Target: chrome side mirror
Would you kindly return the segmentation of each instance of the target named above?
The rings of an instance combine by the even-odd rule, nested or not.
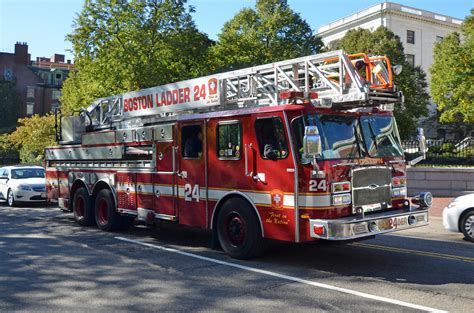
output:
[[[305,157],[309,157],[314,158],[319,156],[322,152],[322,148],[321,139],[318,130],[319,129],[315,126],[306,126],[305,129],[305,134],[303,138],[303,154]]]

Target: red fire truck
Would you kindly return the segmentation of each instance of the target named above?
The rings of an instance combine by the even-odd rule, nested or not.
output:
[[[407,199],[406,170],[407,165],[392,111],[394,104],[403,102],[403,96],[393,84],[393,73],[400,69],[391,65],[388,57],[369,57],[363,54],[349,55],[340,50],[203,77],[99,99],[75,116],[62,117],[58,126],[58,146],[46,149],[47,197],[65,210],[72,211],[79,225],[96,225],[102,230],[111,231],[126,227],[137,221],[149,223],[164,221],[211,229],[216,242],[232,257],[245,259],[261,255],[265,239],[299,242],[318,240],[350,241],[428,224],[428,209],[431,204],[431,193],[423,193],[413,198],[412,203]],[[424,152],[423,139],[419,151]]]

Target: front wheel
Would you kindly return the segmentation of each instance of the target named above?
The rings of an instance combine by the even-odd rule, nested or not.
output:
[[[264,251],[264,246],[260,224],[256,215],[251,206],[245,200],[238,198],[234,198],[225,202],[218,214],[217,223],[217,233],[220,244],[224,251],[233,258],[242,259],[248,259],[262,255]]]
[[[115,202],[111,191],[107,189],[102,189],[97,195],[95,202],[95,219],[98,226],[101,230],[108,231],[113,231],[118,229],[121,225],[121,221],[120,216],[116,211]]]
[[[9,188],[7,195],[7,202],[8,206],[12,207],[16,206],[16,201],[12,190],[10,189]]]
[[[466,240],[473,242],[474,242],[474,211],[470,211],[461,219],[460,223],[460,227],[464,235]]]

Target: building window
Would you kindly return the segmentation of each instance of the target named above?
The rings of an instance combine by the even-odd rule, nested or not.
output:
[[[436,42],[440,42],[445,38],[441,36],[436,36]]]
[[[13,80],[13,76],[12,69],[10,68],[5,68],[4,71],[4,80],[9,81]]]
[[[411,65],[413,68],[415,65],[415,55],[411,54],[406,54],[405,56],[407,63]]]
[[[283,124],[281,118],[277,117],[266,118],[258,119],[255,124],[255,129],[259,145],[259,149],[261,157],[265,159],[281,159],[286,158],[288,154],[288,150],[284,130]]]
[[[61,80],[62,78],[62,74],[60,73],[56,73],[55,77],[57,78],[55,79]]]
[[[411,30],[407,30],[407,43],[414,44],[415,44],[415,32]]]
[[[30,116],[34,114],[34,104],[36,103],[32,102],[27,102],[26,109],[26,115]]]
[[[200,159],[202,154],[202,132],[201,125],[191,125],[187,126],[183,126],[181,132],[181,137],[182,157],[188,159]]]
[[[27,98],[35,98],[35,87],[33,86],[27,86]]]
[[[242,148],[242,139],[240,123],[236,121],[231,122],[220,123],[217,127],[217,152],[219,160],[238,160],[241,158]]]
[[[61,95],[61,91],[56,89],[53,89],[52,92],[52,100],[57,100],[59,99]]]

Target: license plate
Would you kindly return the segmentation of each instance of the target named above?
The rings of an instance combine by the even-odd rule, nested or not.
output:
[[[362,207],[365,213],[366,212],[370,212],[374,211],[379,210],[381,209],[381,205],[379,204],[371,204],[369,205],[363,205]]]
[[[396,217],[385,219],[379,220],[378,225],[380,230],[385,230],[396,229],[400,227],[403,227],[408,225],[408,216],[405,216],[401,217]]]
[[[43,198],[46,198],[46,193],[42,193],[39,195]]]

